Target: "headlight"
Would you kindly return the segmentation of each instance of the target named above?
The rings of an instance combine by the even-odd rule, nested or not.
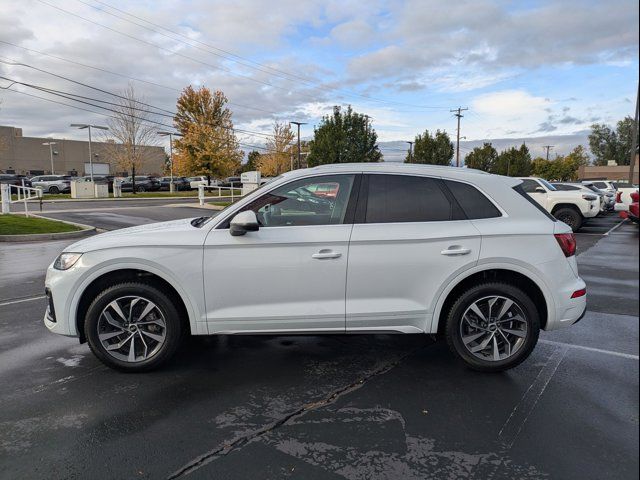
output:
[[[58,256],[53,265],[55,269],[62,270],[66,270],[72,267],[79,259],[82,255],[82,253],[64,252]]]

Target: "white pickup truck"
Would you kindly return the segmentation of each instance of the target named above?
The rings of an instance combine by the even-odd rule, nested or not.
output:
[[[570,226],[574,232],[580,229],[585,220],[591,218],[596,217],[600,211],[600,204],[599,197],[594,193],[589,193],[582,191],[559,191],[547,181],[541,178],[533,177],[520,178],[523,182],[522,186],[524,191],[528,194],[538,203],[556,218]]]

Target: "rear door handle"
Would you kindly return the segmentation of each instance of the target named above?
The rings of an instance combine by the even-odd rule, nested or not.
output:
[[[453,256],[466,255],[470,253],[471,249],[466,248],[458,246],[453,246],[440,252],[442,255]]]
[[[333,259],[340,258],[342,254],[329,249],[323,249],[318,252],[312,255],[312,258],[317,259]]]

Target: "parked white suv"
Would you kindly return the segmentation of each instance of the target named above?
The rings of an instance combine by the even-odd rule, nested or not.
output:
[[[547,181],[541,178],[533,177],[521,178],[524,191],[548,212],[557,219],[569,225],[574,232],[578,231],[586,219],[596,217],[600,212],[600,201],[598,196],[594,193],[590,193],[579,191],[559,191]]]
[[[51,175],[44,175],[30,178],[33,187],[41,187],[44,193],[56,194],[61,193],[69,193],[71,190],[71,176]]]
[[[128,371],[147,371],[170,359],[184,334],[395,333],[443,334],[455,355],[477,370],[496,371],[512,368],[527,358],[537,342],[540,329],[551,330],[571,325],[581,318],[586,308],[586,288],[577,271],[574,236],[569,227],[548,214],[523,191],[520,180],[458,168],[395,164],[342,164],[288,172],[214,216],[147,225],[100,234],[71,245],[47,268],[46,287],[49,303],[43,323],[53,332],[86,340],[97,357],[112,368]],[[331,195],[316,196],[309,191],[332,191]]]

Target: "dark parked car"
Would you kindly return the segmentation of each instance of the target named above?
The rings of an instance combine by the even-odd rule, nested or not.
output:
[[[136,192],[157,191],[160,189],[161,184],[158,178],[149,176],[135,176],[135,188]],[[121,188],[122,192],[133,192],[133,181],[132,177],[128,177],[121,183]]]
[[[22,186],[24,180],[24,186],[31,187],[32,185],[31,181],[27,177],[23,175],[11,174],[0,174],[0,184],[9,184],[11,185]]]
[[[185,177],[178,177],[174,176],[173,179],[174,187],[175,191],[181,191],[190,190],[190,181]],[[159,180],[161,185],[160,190],[169,191],[170,189],[170,185],[171,177],[161,177]]]

